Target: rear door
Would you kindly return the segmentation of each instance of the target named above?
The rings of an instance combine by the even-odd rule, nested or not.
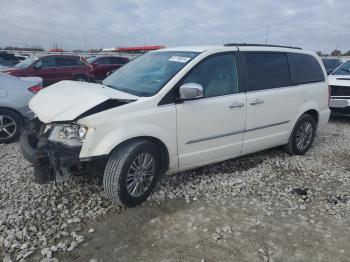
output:
[[[207,58],[195,66],[185,77],[179,84],[190,83],[195,83],[203,85],[204,97],[199,99],[176,104],[177,114],[177,128],[178,146],[179,164],[180,168],[192,167],[226,158],[240,153],[242,149],[246,111],[246,94],[239,89],[236,61],[234,53],[225,53],[216,55]]]
[[[245,51],[241,53],[243,62],[245,69],[245,86],[247,97],[247,112],[246,131],[244,139],[243,152],[246,153],[253,152],[279,145],[287,143],[290,131],[291,122],[295,117],[296,114],[303,102],[303,98],[302,94],[297,86],[292,86],[290,76],[287,54],[282,52],[256,52]]]
[[[103,80],[106,76],[109,71],[114,67],[110,65],[110,58],[108,57],[100,57],[102,58],[97,58],[93,63],[94,73],[97,80]]]
[[[56,62],[57,66],[56,71],[58,81],[65,80],[74,80],[74,78],[78,75],[86,75],[86,74],[82,69],[82,65],[79,64],[79,58],[75,57],[56,56]]]

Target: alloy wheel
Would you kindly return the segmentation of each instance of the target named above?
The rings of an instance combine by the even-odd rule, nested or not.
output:
[[[7,115],[0,115],[0,139],[2,139],[3,140],[12,138],[16,133],[17,129],[17,125],[14,119],[11,117]]]
[[[296,146],[298,149],[299,150],[305,150],[310,144],[312,140],[313,134],[313,127],[311,123],[309,122],[305,122],[301,124],[297,131],[296,136]]]
[[[138,197],[144,194],[149,188],[152,183],[155,173],[155,161],[153,156],[149,153],[142,153],[137,156],[131,164],[129,168],[128,173],[126,178],[126,182],[127,190],[130,195],[134,197]]]

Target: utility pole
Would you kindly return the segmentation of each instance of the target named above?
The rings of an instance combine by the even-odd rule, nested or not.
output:
[[[339,44],[340,40],[339,35],[338,33],[337,45],[336,46],[336,50],[339,50]],[[340,58],[340,54],[338,52],[338,58]]]
[[[266,39],[266,43],[265,43],[267,46],[269,34],[269,25],[268,23],[267,28]]]

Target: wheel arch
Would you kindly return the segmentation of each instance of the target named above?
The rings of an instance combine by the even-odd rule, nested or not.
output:
[[[0,110],[3,109],[11,111],[19,116],[21,120],[21,123],[23,126],[24,122],[24,118],[22,114],[17,110],[9,107],[4,106],[0,106]]]
[[[313,117],[317,125],[319,121],[319,113],[318,111],[314,109],[309,109],[311,110],[308,110],[301,115],[307,114]]]
[[[163,141],[162,141],[158,138],[151,136],[138,136],[136,137],[130,138],[125,140],[121,142],[113,148],[113,149],[109,154],[109,155],[115,150],[125,144],[129,142],[134,140],[141,139],[146,140],[155,144],[159,151],[160,160],[161,164],[161,170],[162,172],[166,172],[168,170],[169,166],[169,152],[167,147]]]

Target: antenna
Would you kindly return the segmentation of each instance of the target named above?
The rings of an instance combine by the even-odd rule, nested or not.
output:
[[[270,26],[268,23],[267,27],[266,40],[266,46],[268,42],[269,32],[269,26]]]

